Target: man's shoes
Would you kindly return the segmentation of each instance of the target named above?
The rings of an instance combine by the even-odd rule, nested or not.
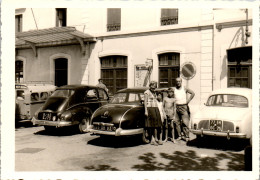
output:
[[[153,145],[158,146],[158,143],[154,140],[152,140],[150,144]]]
[[[182,139],[180,135],[176,140],[179,141]]]
[[[158,142],[159,145],[163,145],[163,143],[160,139]]]

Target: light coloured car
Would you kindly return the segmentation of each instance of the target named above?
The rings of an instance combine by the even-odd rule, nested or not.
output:
[[[204,107],[193,116],[191,122],[191,132],[196,135],[198,139],[204,136],[214,136],[227,137],[227,139],[234,138],[251,139],[252,135],[252,90],[247,88],[227,88],[215,90],[210,94]]]

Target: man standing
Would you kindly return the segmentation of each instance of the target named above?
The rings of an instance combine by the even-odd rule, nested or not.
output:
[[[190,113],[188,103],[192,100],[195,95],[195,93],[190,89],[183,86],[182,85],[182,79],[180,78],[176,78],[176,87],[175,91],[176,105],[176,112],[181,122],[183,132],[185,137],[184,138],[185,141],[189,141],[189,129]],[[189,98],[187,98],[187,94],[190,94]]]
[[[108,89],[105,84],[104,85],[102,79],[98,79],[98,83],[99,82],[96,86],[102,88],[107,92],[108,92]]]

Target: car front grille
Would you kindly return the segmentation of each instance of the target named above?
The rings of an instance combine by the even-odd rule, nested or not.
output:
[[[234,132],[235,131],[234,127],[234,123],[227,121],[222,121],[221,133],[222,132],[227,132],[229,130],[230,132]],[[201,120],[198,125],[198,129],[204,128],[202,129],[206,130],[210,130],[210,120]]]
[[[235,131],[234,128],[234,124],[232,122],[224,121],[223,122],[223,131],[228,131],[229,129],[230,132],[234,132]]]
[[[198,125],[198,129],[202,129],[201,128],[205,129],[209,129],[209,120],[201,120]]]

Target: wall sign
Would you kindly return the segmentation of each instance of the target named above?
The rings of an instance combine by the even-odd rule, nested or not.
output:
[[[195,75],[196,73],[196,69],[195,65],[191,62],[186,62],[182,65],[181,70],[181,75],[184,79],[188,80],[192,79]]]

